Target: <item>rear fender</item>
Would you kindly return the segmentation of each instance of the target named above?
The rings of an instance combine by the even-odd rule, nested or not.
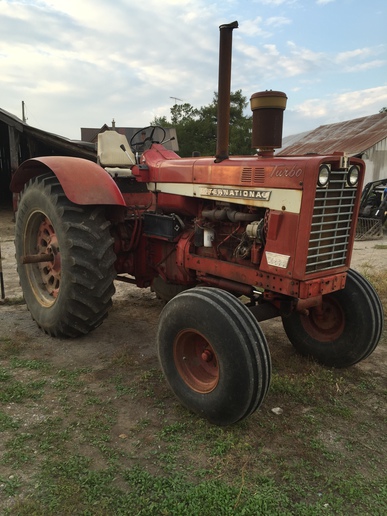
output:
[[[23,162],[13,175],[10,186],[11,191],[18,194],[23,188],[26,182],[39,175],[44,174],[50,171],[56,175],[68,199],[76,204],[83,205],[113,205],[127,207],[124,199],[119,189],[114,181],[103,168],[91,161],[85,159],[73,157],[54,156],[33,158]]]

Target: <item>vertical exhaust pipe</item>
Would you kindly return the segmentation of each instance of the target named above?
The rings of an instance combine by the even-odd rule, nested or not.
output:
[[[218,74],[218,94],[217,129],[217,138],[216,157],[215,162],[220,162],[228,158],[229,136],[230,112],[231,67],[232,55],[232,33],[233,29],[238,28],[238,22],[236,21],[229,24],[220,25],[219,71]]]

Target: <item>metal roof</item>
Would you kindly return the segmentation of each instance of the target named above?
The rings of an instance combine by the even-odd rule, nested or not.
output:
[[[51,147],[57,153],[62,153],[70,155],[77,156],[96,161],[96,150],[95,145],[89,142],[85,141],[71,140],[65,137],[39,129],[29,125],[14,115],[0,108],[0,122],[3,122],[8,125],[14,127],[20,132],[25,134]]]
[[[361,154],[372,147],[379,142],[387,138],[387,113],[380,113],[378,114],[333,124],[321,126],[305,135],[305,133],[300,134],[300,138],[295,142],[293,138],[290,144],[282,148],[276,155],[279,156],[291,155],[320,154],[330,154],[334,152],[344,152],[350,156]]]
[[[5,110],[4,110],[0,108],[0,121],[7,123],[7,125],[14,126],[21,130],[24,124],[21,119]]]

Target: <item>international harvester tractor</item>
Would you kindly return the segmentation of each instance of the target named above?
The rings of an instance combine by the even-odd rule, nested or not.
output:
[[[283,114],[287,98],[283,92],[267,91],[252,94],[252,148],[258,152],[250,156],[228,156],[229,136],[232,32],[239,25],[235,22],[220,27],[217,145],[215,156],[182,158],[162,144],[166,133],[162,127],[146,127],[134,135],[130,142],[113,130],[99,135],[98,163],[73,157],[38,157],[23,162],[12,178],[11,190],[19,195],[16,219],[16,251],[19,275],[28,309],[39,327],[53,337],[79,337],[97,328],[107,315],[115,290],[114,281],[121,280],[152,290],[166,302],[160,316],[157,337],[157,350],[162,371],[173,392],[185,406],[216,425],[226,425],[242,420],[261,406],[270,385],[271,363],[268,345],[258,322],[280,316],[287,338],[301,355],[308,356],[328,367],[348,367],[371,355],[382,335],[383,315],[381,303],[371,284],[350,266],[365,167],[362,160],[341,154],[274,157],[274,149],[281,147]]]

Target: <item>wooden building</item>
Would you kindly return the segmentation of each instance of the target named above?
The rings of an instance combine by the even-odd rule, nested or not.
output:
[[[96,162],[97,158],[96,150],[94,144],[89,142],[75,141],[32,127],[25,123],[17,117],[0,108],[0,202],[6,202],[12,200],[12,195],[9,188],[11,177],[13,173],[23,161],[29,158],[41,156],[57,155],[81,157]]]

